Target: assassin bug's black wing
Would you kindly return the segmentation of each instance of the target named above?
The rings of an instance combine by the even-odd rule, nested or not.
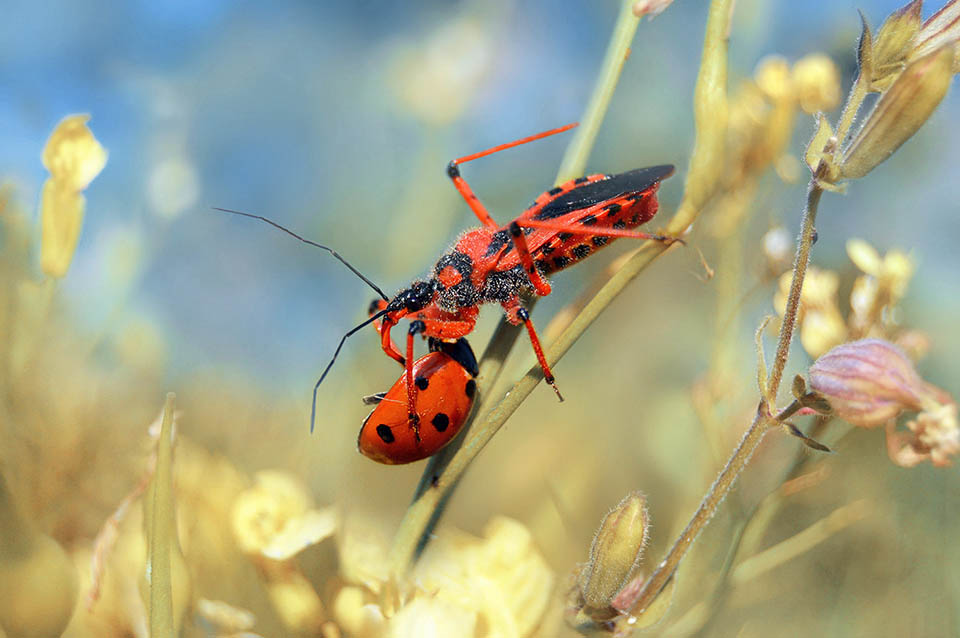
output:
[[[660,165],[652,167],[642,168],[614,175],[592,175],[571,180],[542,194],[529,209],[520,216],[518,220],[530,219],[541,221],[562,218],[573,212],[590,208],[599,203],[616,199],[623,195],[643,193],[649,191],[674,172],[673,165]]]
[[[674,168],[671,164],[638,169],[615,175],[598,174],[574,179],[544,193],[515,221],[524,229],[526,242],[539,270],[545,274],[567,267],[616,238],[603,233],[603,229],[620,231],[632,229],[650,220],[657,211],[655,193],[661,181],[673,173]],[[521,263],[515,249],[511,248],[498,260],[498,269],[509,269]]]

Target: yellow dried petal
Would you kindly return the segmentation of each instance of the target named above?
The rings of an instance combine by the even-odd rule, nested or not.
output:
[[[948,90],[953,73],[954,47],[947,46],[911,63],[897,78],[891,87],[881,98],[854,139],[846,149],[839,167],[841,176],[845,178],[856,178],[864,176],[886,159],[922,126],[940,103]]]
[[[390,619],[383,634],[384,638],[411,638],[415,636],[419,638],[474,637],[477,631],[477,614],[438,598],[417,598],[404,607]],[[486,630],[484,635],[505,635]]]
[[[832,110],[839,104],[841,97],[841,84],[840,71],[832,59],[823,54],[818,53],[804,56],[794,66],[792,70],[792,80],[801,109],[808,114]]]
[[[754,73],[754,78],[757,85],[771,101],[776,101],[792,95],[793,87],[791,81],[789,66],[785,58],[778,56],[768,56],[760,61]]]
[[[41,196],[41,268],[46,275],[55,278],[61,278],[66,275],[76,249],[82,227],[85,205],[85,198],[75,190],[65,186],[55,178],[50,178],[45,182]]]
[[[106,164],[107,153],[86,125],[90,115],[69,115],[59,123],[51,135],[43,151],[42,160],[44,165],[53,177],[69,190],[78,191],[84,190],[93,179],[99,174]]]
[[[336,530],[337,522],[336,511],[332,506],[321,510],[309,510],[300,516],[291,517],[263,547],[261,553],[268,558],[276,560],[287,560],[303,550],[333,535]]]
[[[921,26],[922,0],[913,1],[891,14],[877,32],[872,53],[874,68],[870,83],[870,91],[883,91],[891,85],[904,66],[913,48],[913,44]]]
[[[233,505],[232,520],[234,534],[241,549],[246,553],[263,554],[270,548],[276,555],[287,553],[291,546],[299,546],[303,536],[299,527],[301,519],[311,506],[312,502],[304,486],[290,475],[277,471],[261,471],[256,476],[256,485],[239,494]],[[283,553],[276,544],[279,536]]]
[[[885,256],[883,262],[883,283],[888,287],[891,298],[894,303],[902,298],[914,273],[916,267],[913,259],[907,254],[897,250],[891,250]]]
[[[812,357],[817,357],[843,342],[847,337],[847,327],[838,311],[808,310],[805,314],[800,330],[800,339],[805,351]]]
[[[320,626],[325,619],[323,606],[318,595],[308,580],[298,572],[289,571],[284,580],[277,580],[267,584],[268,595],[277,613],[288,628],[299,634],[318,635]]]
[[[231,633],[249,630],[255,625],[256,618],[252,612],[246,609],[233,606],[223,601],[200,598],[196,603],[197,614],[206,622],[211,624],[218,629],[220,633]]]
[[[847,253],[852,262],[863,272],[875,276],[879,276],[883,268],[883,261],[875,248],[867,242],[858,238],[854,238],[847,241],[846,246]]]
[[[356,586],[344,586],[337,594],[334,600],[332,608],[334,617],[339,626],[351,636],[368,636],[379,635],[379,630],[385,622],[384,615],[378,606],[370,602],[367,590]]]
[[[821,160],[831,161],[829,155],[824,150],[828,145],[830,140],[834,138],[834,133],[832,127],[826,117],[821,113],[816,115],[817,123],[817,131],[806,148],[804,160],[812,174],[816,172]]]

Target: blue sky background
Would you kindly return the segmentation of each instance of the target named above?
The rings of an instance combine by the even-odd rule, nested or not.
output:
[[[108,330],[144,318],[157,327],[167,344],[172,374],[208,367],[236,369],[269,385],[307,388],[343,332],[361,319],[371,292],[333,260],[257,224],[210,211],[214,205],[263,213],[339,250],[388,291],[398,288],[426,270],[444,247],[474,220],[443,176],[448,159],[577,119],[584,108],[616,14],[617,2],[584,1],[480,2],[84,2],[6,3],[0,31],[0,176],[16,185],[22,204],[34,211],[44,175],[39,153],[54,124],[69,113],[88,112],[95,134],[111,154],[106,168],[87,191],[87,217],[78,253],[64,290],[90,325]],[[922,265],[914,293],[932,308],[937,299],[956,312],[957,222],[957,97],[951,94],[926,132],[837,204],[858,214],[825,216],[819,259],[840,263],[845,238],[856,233],[881,246],[921,247]],[[690,102],[707,3],[681,0],[656,20],[643,24],[590,165],[592,171],[616,171],[666,161],[685,167],[692,142]],[[885,0],[777,2],[740,0],[731,47],[731,88],[766,55],[779,53],[793,60],[809,52],[826,51],[842,66],[849,81],[861,8],[875,28],[899,2]],[[550,140],[472,165],[464,172],[499,218],[505,221],[551,182],[566,140]],[[459,107],[434,114],[416,105],[431,98],[408,81],[432,46],[434,64],[460,65]],[[375,338],[356,338],[343,359],[347,371],[377,356]],[[794,228],[803,191],[799,185],[771,206]],[[545,312],[575,295],[581,275],[565,276],[564,292]],[[676,203],[682,178],[664,187],[664,202]],[[115,272],[125,254],[138,266],[126,277]]]

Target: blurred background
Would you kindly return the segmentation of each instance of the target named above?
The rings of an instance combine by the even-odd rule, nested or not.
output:
[[[5,428],[13,485],[45,484],[27,498],[34,516],[66,546],[86,544],[139,475],[138,443],[169,390],[178,393],[181,434],[247,473],[277,467],[302,479],[318,503],[337,505],[391,538],[422,467],[380,467],[355,453],[356,434],[366,410],[359,397],[390,387],[399,373],[371,329],[351,337],[319,395],[319,428],[309,436],[310,389],[345,331],[363,320],[373,292],[331,257],[255,221],[213,211],[214,205],[262,214],[336,250],[390,294],[424,273],[457,235],[477,222],[443,173],[448,160],[581,118],[620,5],[613,1],[311,2],[86,2],[6,3],[0,31],[0,174],[9,203],[34,221],[45,172],[39,156],[55,124],[70,113],[90,113],[92,131],[110,154],[105,169],[86,191],[86,218],[73,265],[57,291],[59,337],[47,357],[60,376],[38,378],[36,423]],[[602,514],[632,488],[647,493],[654,520],[651,554],[657,556],[686,520],[748,422],[755,400],[753,331],[773,307],[776,280],[762,238],[774,228],[793,241],[806,189],[802,164],[786,161],[760,182],[751,214],[742,225],[735,324],[718,331],[716,280],[707,279],[698,250],[714,270],[723,250],[701,228],[630,286],[555,369],[565,403],[540,386],[470,469],[444,520],[475,533],[495,514],[514,516],[528,526],[559,580],[582,559]],[[782,511],[763,546],[779,542],[854,499],[868,499],[871,515],[771,573],[727,608],[707,631],[709,635],[766,635],[774,621],[784,635],[810,630],[829,635],[954,635],[958,629],[957,470],[897,467],[888,462],[881,432],[856,432],[828,459],[829,476]],[[955,393],[960,379],[960,256],[959,97],[954,90],[924,128],[887,163],[821,205],[813,264],[839,272],[843,300],[858,272],[843,248],[851,236],[909,253],[918,266],[897,320],[927,335],[932,345],[920,368],[926,380]],[[678,204],[692,143],[692,98],[708,3],[688,1],[641,25],[587,172],[618,172],[650,164],[675,163],[679,173],[660,189],[664,220]],[[739,1],[731,34],[731,94],[771,54],[792,62],[812,52],[826,53],[840,69],[844,94],[853,78],[860,9],[874,28],[901,3],[894,0]],[[498,221],[509,221],[552,182],[568,139],[560,136],[470,163],[462,172]],[[538,304],[532,317],[541,330],[631,246],[624,240],[552,280],[555,293]],[[730,347],[730,405],[709,435],[691,403],[691,390],[709,367],[719,340]],[[732,523],[718,519],[702,540],[678,610],[698,601],[726,551]],[[798,442],[770,436],[736,497],[752,504],[770,489]],[[470,340],[480,354],[502,312],[489,306]],[[813,130],[812,117],[799,113],[789,153],[797,159]],[[507,371],[515,379],[534,362],[522,338]],[[803,371],[811,359],[796,346],[789,371]]]

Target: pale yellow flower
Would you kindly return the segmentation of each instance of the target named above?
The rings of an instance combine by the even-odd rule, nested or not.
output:
[[[305,548],[332,535],[336,531],[337,518],[333,508],[314,509],[311,497],[302,483],[290,475],[279,471],[263,471],[256,474],[254,486],[240,494],[235,501],[232,514],[234,534],[241,549],[247,554],[258,554],[273,560],[286,560]]]
[[[836,64],[827,55],[817,53],[805,56],[795,63],[791,72],[793,86],[801,109],[808,114],[832,110],[839,104],[841,97],[841,83],[840,72]]]
[[[51,135],[43,151],[43,163],[52,175],[44,184],[41,196],[41,267],[46,275],[56,278],[62,278],[68,270],[78,243],[84,215],[85,201],[81,193],[106,165],[107,153],[86,126],[89,115],[72,115],[62,120]]]

